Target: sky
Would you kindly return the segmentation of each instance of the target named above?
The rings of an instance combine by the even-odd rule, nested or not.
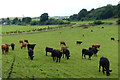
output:
[[[0,0],[0,18],[15,17],[38,17],[42,15],[40,14],[47,13],[48,13],[49,16],[69,16],[75,14],[77,14],[82,8],[83,10],[83,8],[88,10],[88,11],[92,9],[93,8],[95,9],[100,7],[105,6],[108,4],[117,5],[119,1],[120,0]]]

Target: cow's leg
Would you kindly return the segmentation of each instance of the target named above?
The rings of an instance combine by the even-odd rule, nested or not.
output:
[[[53,55],[53,60],[54,62],[55,58]]]
[[[82,52],[82,60],[84,55]]]
[[[60,64],[60,59],[62,58],[59,58],[59,62]]]
[[[46,57],[47,55],[47,50],[46,52]]]
[[[89,60],[91,60],[91,56],[89,54]]]
[[[57,63],[58,61],[58,56],[56,61]]]
[[[63,54],[63,59],[64,57],[64,52]]]
[[[86,60],[86,55],[84,53],[84,57]]]
[[[100,73],[101,66],[99,64],[99,71]]]
[[[105,74],[105,72],[103,71],[105,71],[103,66],[102,69],[103,74]]]

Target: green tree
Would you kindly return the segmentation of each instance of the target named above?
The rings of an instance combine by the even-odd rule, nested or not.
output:
[[[19,20],[17,17],[13,19],[12,24],[16,24],[14,25],[18,24]]]
[[[78,14],[78,20],[80,20],[86,16],[87,14],[88,13],[86,9],[82,9]]]
[[[49,16],[48,17],[48,13],[43,13],[40,17],[40,22],[44,22],[47,21]]]
[[[30,23],[32,20],[32,18],[28,17],[24,17],[26,18],[22,18],[22,22],[27,24],[31,24]]]

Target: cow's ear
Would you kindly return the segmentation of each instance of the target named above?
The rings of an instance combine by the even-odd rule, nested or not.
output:
[[[108,70],[111,72],[112,72],[112,70]]]

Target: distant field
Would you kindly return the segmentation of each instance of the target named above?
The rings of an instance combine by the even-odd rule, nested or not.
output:
[[[118,39],[118,27],[117,25],[98,25],[100,26],[96,26],[85,29],[79,27],[75,28],[59,29],[61,30],[47,32],[43,32],[28,34],[7,35],[4,35],[2,38],[3,44],[9,44],[13,42],[16,44],[15,47],[15,51],[13,51],[12,52],[11,47],[8,55],[4,54],[2,56],[2,74],[3,78],[7,78],[8,74],[10,71],[10,67],[12,63],[14,56],[15,58],[15,60],[13,70],[11,75],[10,78],[56,78],[118,78],[118,42],[116,41],[111,41],[110,38],[113,37],[116,39]],[[46,55],[45,57],[45,47],[50,47],[58,49],[60,49],[61,46],[59,44],[60,41],[65,41],[71,53],[71,57],[69,61],[64,58],[61,59],[61,63],[57,63],[52,61],[52,57],[51,57],[49,52],[47,57]],[[92,56],[92,60],[84,59],[82,59],[81,52],[81,51],[83,48],[87,49],[93,44],[100,44],[101,46],[100,50],[99,48],[98,56],[96,57]],[[110,76],[103,75],[103,73],[102,72],[98,72],[98,66],[99,60],[101,56],[105,56],[105,57],[109,58],[110,62],[110,69],[114,70],[113,71]],[[25,39],[29,40],[30,43],[35,43],[36,45],[34,52],[34,56],[35,56],[33,61],[29,60],[28,57],[27,49],[20,49],[21,44],[17,42],[20,40],[24,40]],[[79,45],[77,45],[74,43],[78,40],[84,41],[83,42],[83,44]],[[14,26],[14,30],[18,29],[20,26],[17,29],[17,26]],[[8,29],[8,25],[3,28],[7,27],[4,30]],[[104,30],[100,27],[104,26]],[[12,26],[10,26],[10,29],[12,29]],[[82,36],[84,33],[85,37]],[[90,31],[93,30],[93,32]],[[89,57],[87,56],[86,56],[87,58]],[[60,33],[61,31],[61,35]]]
[[[51,27],[58,27],[58,25],[49,25],[35,26],[29,26],[15,25],[2,25],[1,27],[0,25],[0,29],[2,26],[2,32],[7,32],[14,31],[18,30],[16,31],[27,31],[40,28],[48,28],[48,26]]]
[[[99,21],[106,22],[115,22],[119,19],[115,18],[117,19],[109,19],[101,20]],[[73,23],[93,23],[95,21],[72,21],[74,22],[70,22]]]

